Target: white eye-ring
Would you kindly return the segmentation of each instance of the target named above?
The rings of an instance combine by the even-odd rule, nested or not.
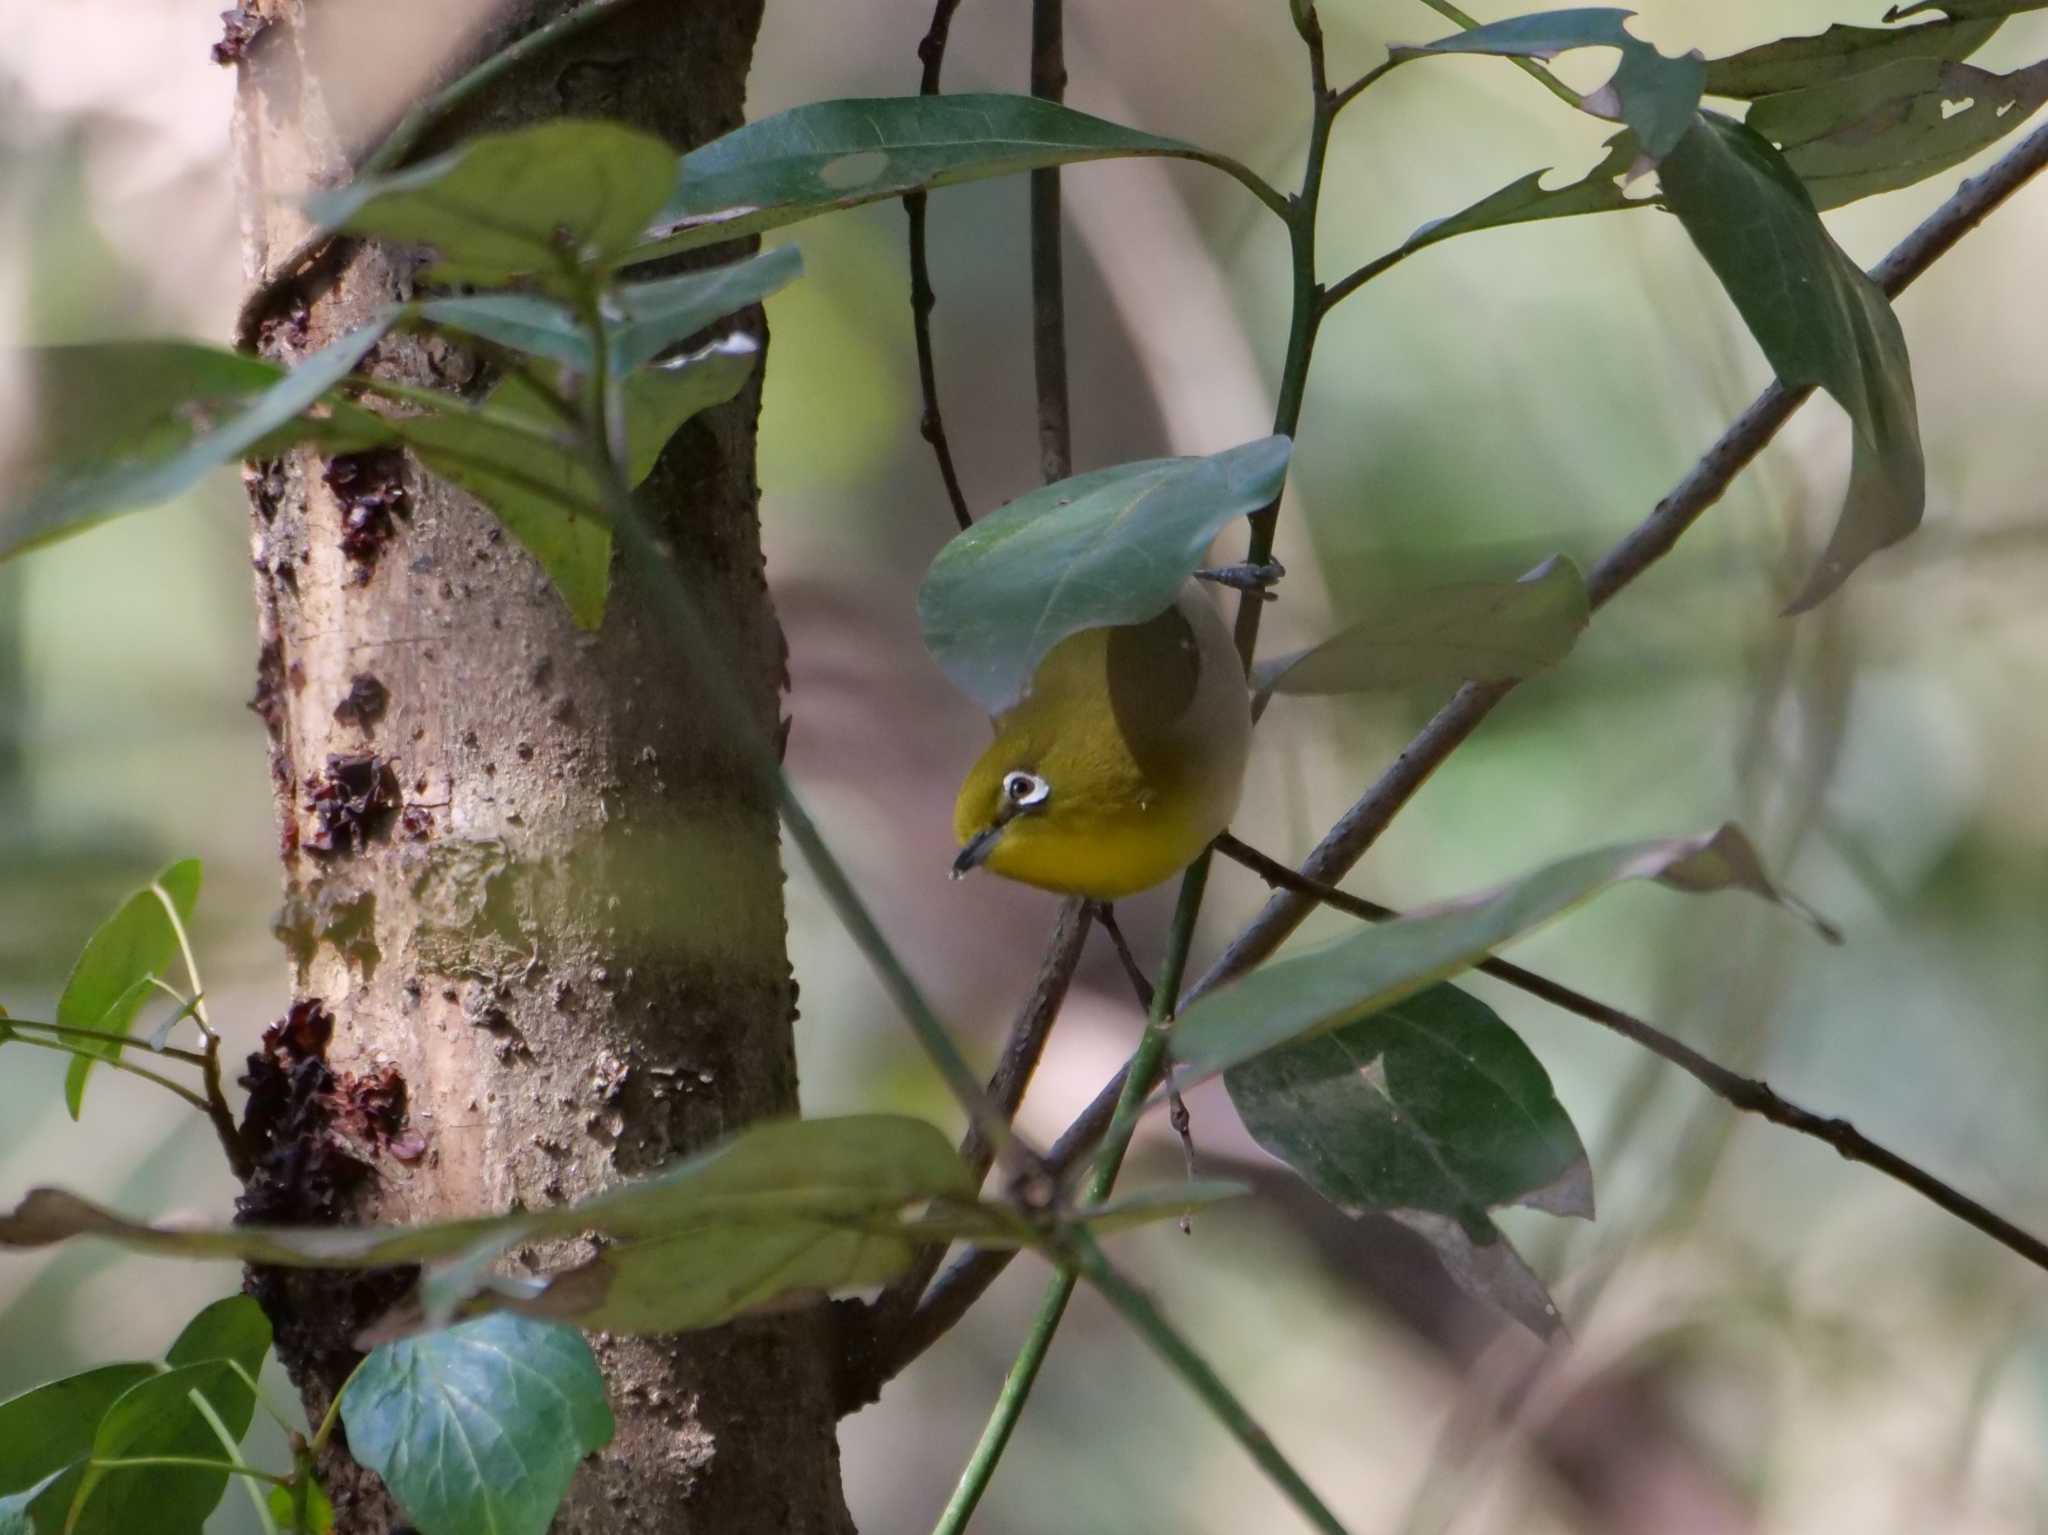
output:
[[[1050,786],[1043,778],[1028,772],[1016,771],[1007,775],[1003,782],[1003,792],[1012,805],[1019,809],[1029,809],[1045,803],[1050,793]]]

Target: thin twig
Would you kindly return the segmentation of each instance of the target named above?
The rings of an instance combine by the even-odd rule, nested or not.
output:
[[[1603,605],[1665,553],[1778,431],[1804,397],[1773,382],[1652,512],[1596,566],[1588,582],[1595,606]],[[1302,864],[1301,873],[1327,886],[1341,879],[1438,765],[1472,733],[1513,684],[1466,685],[1433,718]],[[1872,277],[1892,297],[1899,293],[2048,164],[2048,125],[2043,125],[1981,175],[1966,182],[1872,270]],[[941,1275],[905,1328],[893,1364],[899,1370],[960,1320],[1008,1264],[1009,1252],[978,1249],[966,1253]],[[1250,970],[1273,953],[1315,904],[1296,895],[1276,895],[1189,992],[1188,1003]],[[1111,1121],[1128,1068],[1111,1079],[1045,1155],[1046,1166],[1057,1174],[1088,1153]]]
[[[932,448],[956,522],[963,531],[973,524],[951,451],[939,403],[931,325],[935,296],[930,280],[927,234],[927,194],[921,191],[908,194],[902,199],[907,220],[913,332],[923,408],[920,420],[920,433]],[[961,0],[936,0],[931,24],[917,50],[921,62],[920,95],[939,95],[941,73],[951,22]]]
[[[103,1064],[113,1069],[148,1081],[180,1098],[202,1113],[209,1113],[209,1106],[204,1098],[169,1078],[116,1056],[103,1056],[50,1040],[38,1039],[26,1036],[15,1036],[21,1044]]]
[[[1062,258],[1061,171],[1056,165],[1030,172],[1030,252],[1033,301],[1033,333],[1041,475],[1048,484],[1069,477],[1073,465]],[[1031,95],[1057,103],[1062,102],[1067,81],[1063,47],[1063,0],[1032,0]]]
[[[2048,1245],[1913,1163],[1870,1140],[1845,1120],[1812,1112],[1784,1099],[1764,1081],[1732,1072],[1644,1020],[1509,961],[1489,956],[1473,968],[1572,1014],[1604,1026],[1688,1073],[1710,1092],[1735,1108],[1830,1145],[1846,1160],[1870,1166],[1901,1183],[2039,1267],[2048,1269]],[[1227,833],[1217,840],[1216,849],[1271,883],[1360,919],[1377,923],[1400,919],[1400,911],[1303,878],[1297,871]]]
[[[1583,108],[1584,99],[1539,62],[1526,57],[1511,56],[1510,61],[1541,84],[1560,100],[1575,108]],[[1423,4],[1465,30],[1474,30],[1482,24],[1448,0],[1420,0]]]
[[[63,1025],[35,1020],[0,1017],[0,1043],[13,1031],[23,1029],[41,1030],[62,1038],[74,1038],[124,1048],[138,1049],[164,1058],[177,1060],[186,1064],[204,1067],[207,1058],[202,1053],[181,1047],[155,1044],[145,1038],[85,1027]]]
[[[1149,1015],[1154,1003],[1155,989],[1144,973],[1114,916],[1113,906],[1107,902],[1096,903],[1096,911],[1141,1008]]]
[[[376,148],[354,167],[354,177],[383,174],[399,168],[427,136],[448,114],[524,61],[565,40],[636,0],[588,0],[583,4],[557,16],[491,54],[437,92],[406,111]],[[276,266],[270,276],[254,288],[239,310],[233,334],[238,350],[255,351],[263,322],[313,273],[339,264],[352,243],[337,231],[318,230],[301,240]]]
[[[1053,1024],[1065,1000],[1083,952],[1091,921],[1091,904],[1078,896],[1063,903],[1031,992],[1012,1025],[1002,1054],[986,1091],[996,1111],[1013,1120],[1043,1052]],[[893,1342],[942,1263],[946,1248],[940,1244],[923,1248],[909,1270],[888,1285],[867,1309],[865,1324],[872,1337]],[[960,1156],[977,1183],[987,1176],[995,1155],[982,1131],[971,1124],[960,1145]],[[882,1380],[862,1381],[853,1398],[863,1403],[879,1391]]]

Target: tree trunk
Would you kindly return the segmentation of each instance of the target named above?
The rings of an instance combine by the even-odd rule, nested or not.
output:
[[[296,1006],[251,1063],[251,1119],[266,1138],[263,1165],[243,1202],[246,1219],[410,1220],[551,1204],[650,1171],[755,1118],[796,1112],[777,824],[770,795],[706,728],[693,686],[736,686],[764,729],[777,727],[781,635],[765,594],[753,465],[758,390],[696,420],[674,442],[642,494],[737,673],[721,680],[682,676],[652,600],[618,567],[609,616],[596,635],[574,627],[538,567],[485,510],[395,453],[324,460],[310,450],[250,470],[261,653],[256,709],[271,730],[286,897],[278,929],[292,956]],[[620,1427],[615,1443],[584,1468],[556,1526],[563,1531],[847,1532],[838,1479],[833,1338],[823,1307],[675,1339],[594,1338]],[[251,278],[268,277],[305,232],[299,199],[344,178],[403,103],[392,83],[423,56],[442,59],[437,77],[396,81],[407,99],[565,6],[517,0],[452,57],[405,27],[442,25],[448,0],[266,0],[241,64],[237,142]],[[738,125],[760,0],[671,0],[622,6],[615,16],[535,58],[441,130],[433,145],[559,115],[618,118],[689,148]],[[316,1417],[357,1357],[352,1338],[408,1280],[261,1271],[251,1276],[277,1326],[279,1352]],[[410,291],[419,253],[350,243],[269,311],[262,349],[293,361]],[[420,337],[389,338],[369,366],[415,385],[464,389],[475,366],[460,350]],[[341,1530],[383,1533],[404,1523],[344,1444],[324,1468]]]

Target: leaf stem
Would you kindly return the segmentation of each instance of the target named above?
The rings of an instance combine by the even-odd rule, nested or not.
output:
[[[1574,91],[1540,63],[1527,58],[1512,55],[1509,61],[1543,85],[1557,98],[1576,109],[1583,109],[1583,101],[1579,93]],[[1420,0],[1425,5],[1467,32],[1477,28],[1482,24],[1448,0]]]
[[[189,1006],[195,1021],[208,1039],[217,1039],[205,1007],[205,989],[185,925],[170,894],[155,880],[148,889],[158,898],[177,940],[193,993]]]
[[[10,1031],[21,1029],[42,1030],[61,1037],[74,1038],[139,1050],[165,1058],[203,1067],[206,1062],[205,1054],[182,1047],[154,1044],[145,1038],[103,1030],[32,1020],[8,1017],[0,1020],[0,1039]]]
[[[190,1469],[218,1472],[282,1486],[288,1484],[288,1477],[234,1461],[220,1460],[191,1456],[144,1456],[146,1457],[95,1459],[85,1462],[89,1470],[99,1471],[156,1468]]]
[[[105,1056],[53,1040],[43,1040],[19,1035],[19,1043],[90,1060],[151,1082],[182,1099],[202,1113],[211,1114],[210,1107],[205,1098],[173,1080],[116,1056]]]
[[[195,1389],[188,1393],[188,1398],[220,1442],[226,1457],[244,1480],[242,1485],[255,1509],[259,1521],[269,1535],[278,1535],[277,1525],[269,1510],[267,1498],[256,1487],[257,1480],[271,1480],[282,1486],[284,1481],[250,1467],[240,1452],[238,1441],[202,1392]],[[243,1373],[236,1361],[226,1361],[238,1373]]]
[[[1033,302],[1033,335],[1041,477],[1048,485],[1072,475],[1073,463],[1062,256],[1061,171],[1056,165],[1030,172],[1030,259]],[[1056,103],[1063,101],[1067,78],[1064,57],[1063,0],[1032,0],[1031,94]]]

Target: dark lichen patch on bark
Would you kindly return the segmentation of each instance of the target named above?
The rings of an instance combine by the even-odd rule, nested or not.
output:
[[[329,755],[324,773],[309,775],[305,781],[306,807],[315,817],[316,831],[302,837],[301,845],[311,851],[330,854],[361,853],[369,841],[386,831],[400,803],[399,781],[391,762],[375,752],[349,755]]]
[[[376,448],[330,458],[321,478],[335,497],[342,515],[341,549],[364,567],[365,577],[384,546],[397,534],[396,518],[409,512],[410,501],[405,479],[405,455],[397,448]]]

